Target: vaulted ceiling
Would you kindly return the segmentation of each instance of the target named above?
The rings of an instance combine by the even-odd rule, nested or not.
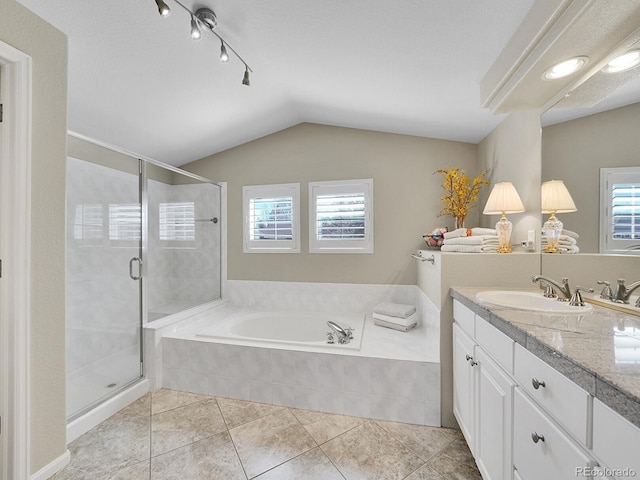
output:
[[[310,122],[471,142],[478,142],[504,118],[481,107],[479,83],[532,6],[534,0],[462,0],[442,2],[419,0],[390,1],[386,0],[272,0],[183,0],[192,11],[204,5],[214,10],[218,17],[217,30],[253,69],[250,88],[241,84],[245,67],[233,55],[226,65],[219,61],[220,42],[208,31],[199,42],[190,38],[190,15],[171,0],[165,0],[173,11],[167,18],[160,17],[154,0],[112,0],[106,3],[71,0],[18,0],[27,7],[69,36],[69,130],[177,166],[302,122]]]

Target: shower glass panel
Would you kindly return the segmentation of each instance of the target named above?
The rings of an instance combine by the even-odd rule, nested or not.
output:
[[[220,187],[210,182],[151,164],[147,164],[147,221],[148,225],[146,275],[146,289],[147,321],[152,321],[219,298],[221,286],[221,266]]]
[[[73,419],[141,378],[141,283],[139,278],[142,272],[141,253],[142,240],[140,167],[138,160],[132,158],[120,164],[117,169],[68,157],[67,164],[67,202],[66,249],[67,319],[66,323],[67,347],[67,418]]]

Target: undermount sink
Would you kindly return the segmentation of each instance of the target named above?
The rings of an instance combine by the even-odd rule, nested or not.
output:
[[[552,298],[546,298],[540,293],[517,291],[497,290],[480,292],[476,294],[476,301],[482,304],[488,304],[501,307],[554,314],[582,314],[591,312],[593,308],[589,305],[581,306],[573,306],[566,302],[562,302]]]

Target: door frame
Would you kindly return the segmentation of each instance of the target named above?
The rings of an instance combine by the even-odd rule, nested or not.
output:
[[[0,473],[0,478],[30,478],[30,347],[30,225],[31,221],[30,188],[32,100],[32,62],[31,57],[0,40],[0,65],[2,69],[2,97],[4,106],[3,139],[0,151],[0,257],[2,261],[2,278],[0,282],[0,349],[3,354],[0,371],[1,391],[4,397],[2,456],[5,471]]]

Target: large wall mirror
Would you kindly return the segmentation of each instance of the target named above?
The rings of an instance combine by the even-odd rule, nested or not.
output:
[[[591,77],[542,115],[542,155],[541,174],[543,182],[550,180],[563,180],[575,203],[577,212],[558,214],[566,229],[579,233],[578,245],[580,253],[609,253],[640,256],[640,249],[633,249],[640,241],[636,233],[631,232],[631,242],[616,242],[617,251],[612,251],[611,241],[608,250],[603,244],[601,233],[601,223],[612,221],[604,216],[608,206],[603,202],[601,187],[601,169],[625,168],[618,177],[618,181],[640,184],[640,174],[634,177],[627,174],[633,171],[630,167],[640,168],[640,66],[620,73],[607,73],[600,71]],[[638,213],[636,209],[635,225],[638,225]],[[628,208],[618,210],[623,213],[632,210]],[[633,221],[625,217],[622,222]],[[640,43],[631,48],[640,48]]]

